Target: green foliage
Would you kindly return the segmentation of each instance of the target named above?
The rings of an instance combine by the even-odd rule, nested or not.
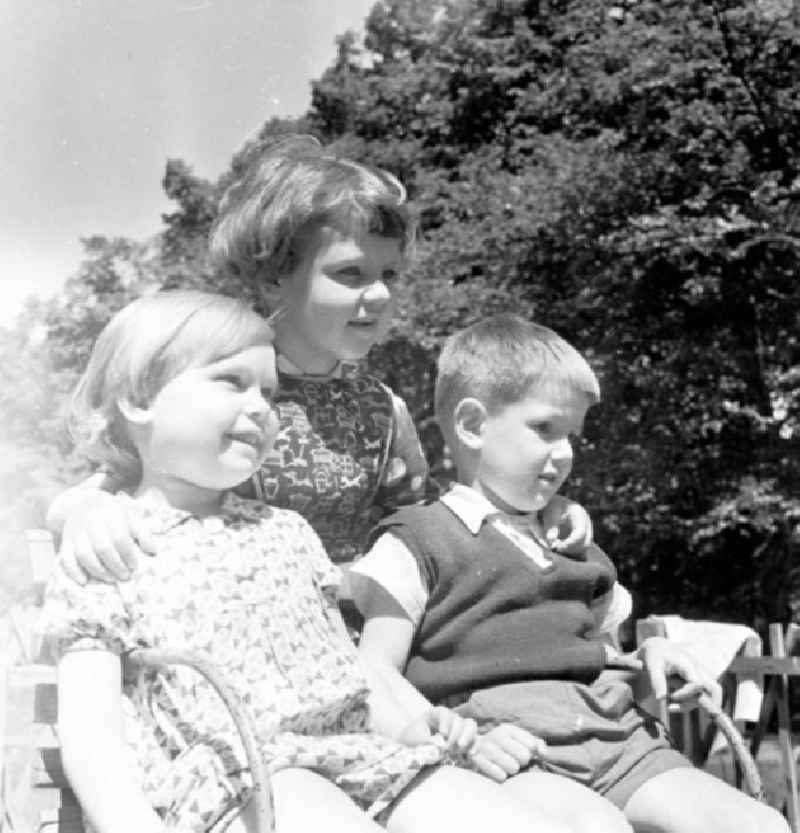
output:
[[[368,17],[362,41],[352,31],[339,37],[336,60],[313,85],[311,111],[299,122],[272,120],[235,155],[219,183],[204,182],[180,159],[167,162],[163,187],[175,204],[157,238],[143,243],[96,238],[86,241],[86,260],[81,273],[54,303],[31,309],[18,328],[0,338],[6,356],[2,401],[9,427],[8,477],[26,495],[43,495],[54,478],[74,479],[80,467],[56,426],[68,392],[99,328],[130,297],[158,286],[198,286],[240,295],[252,290],[209,272],[205,243],[222,192],[264,142],[287,131],[310,131],[333,143],[334,149],[388,168],[404,181],[420,212],[421,232],[416,260],[397,288],[400,310],[393,335],[370,356],[371,367],[408,400],[436,475],[450,476],[431,410],[434,363],[439,344],[450,331],[493,311],[512,309],[552,325],[585,351],[602,375],[605,402],[591,414],[569,490],[594,516],[597,539],[609,550],[637,600],[638,614],[658,610],[760,623],[794,616],[800,603],[800,577],[795,566],[800,535],[800,342],[800,163],[800,35],[790,0],[621,0],[617,6],[602,0],[379,0]],[[36,470],[51,471],[47,485],[37,481]],[[10,488],[8,505],[23,516]]]
[[[399,293],[405,309],[397,326],[402,335],[435,349],[442,335],[495,309],[516,309],[554,326],[590,354],[604,376],[605,403],[593,416],[574,479],[573,494],[593,511],[600,541],[611,551],[644,612],[655,608],[757,621],[786,617],[799,589],[794,563],[798,535],[797,408],[800,226],[798,36],[790,5],[718,2],[631,2],[611,7],[606,2],[378,3],[367,23],[364,55],[351,47],[315,86],[311,123],[329,138],[365,141],[374,159],[405,178],[422,210],[423,232],[418,263]],[[424,426],[431,410],[421,402],[415,414]],[[427,439],[434,464],[440,460],[440,445]],[[349,115],[346,124],[331,117],[334,106]]]

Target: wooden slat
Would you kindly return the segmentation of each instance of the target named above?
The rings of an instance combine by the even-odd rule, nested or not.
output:
[[[9,687],[32,687],[36,685],[55,685],[57,680],[57,674],[55,666],[44,664],[30,664],[12,667],[8,669],[8,683]]]
[[[778,739],[787,793],[787,818],[793,831],[800,831],[800,797],[798,793],[798,782],[792,742],[791,719],[789,707],[789,688],[788,677],[783,673],[775,677],[778,721]],[[773,656],[781,659],[785,658],[786,648],[783,629],[781,624],[770,624],[769,629],[770,651]]]
[[[738,657],[733,660],[728,670],[737,674],[756,674],[800,676],[800,657],[792,657],[771,655],[760,657]]]
[[[26,833],[85,833],[83,819],[76,797],[68,785],[61,762],[60,745],[56,729],[57,711],[56,667],[39,661],[40,639],[34,626],[39,611],[34,607],[19,607],[9,617],[10,634],[14,637],[16,657],[8,661],[2,668],[4,687],[13,711],[8,715],[2,740],[4,750],[19,763],[20,782],[15,788],[14,805],[7,808],[14,832]],[[40,529],[26,532],[29,560],[39,603],[43,588],[53,568],[55,552],[51,535]]]

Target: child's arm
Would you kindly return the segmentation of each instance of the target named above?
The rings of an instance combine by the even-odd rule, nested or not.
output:
[[[421,724],[445,738],[450,750],[467,753],[478,770],[494,780],[502,781],[520,771],[534,756],[543,754],[544,743],[523,728],[502,724],[477,737],[471,720],[464,725],[464,719],[451,710],[443,707],[434,707],[403,675],[410,653],[419,616],[424,608],[424,593],[416,563],[404,544],[389,533],[381,537],[366,556],[350,572],[349,591],[365,620],[359,644],[360,653],[410,714],[418,717],[409,730],[421,731]]]
[[[381,484],[375,499],[375,519],[377,520],[393,511],[399,506],[418,502],[422,500],[438,496],[438,486],[430,475],[428,466],[417,431],[405,402],[388,388],[386,389],[392,399],[393,419],[392,441],[386,465],[382,473]]]
[[[58,725],[64,769],[85,813],[99,833],[165,833],[165,827],[146,799],[129,764],[129,754],[123,738],[120,689],[121,665],[119,657],[110,652],[101,650],[77,650],[65,653],[58,664]]]
[[[679,702],[688,701],[706,691],[719,704],[723,698],[720,684],[697,666],[692,658],[677,645],[662,637],[650,637],[643,642],[636,652],[636,657],[642,662],[648,677],[653,696],[658,699],[665,697],[669,692],[667,679],[672,676],[678,677],[684,682],[678,689],[670,693],[670,698]]]
[[[463,718],[449,708],[433,706],[402,674],[409,654],[414,628],[406,618],[387,615],[366,616],[359,645],[359,650],[368,679],[375,690],[389,691],[398,708],[395,713],[402,714],[402,722],[399,728],[396,719],[390,722],[382,714],[376,714],[376,728],[410,745],[430,741],[434,733],[443,738],[448,748],[455,753],[466,754],[474,744],[477,736],[477,726],[473,720]]]
[[[109,494],[116,485],[104,472],[97,472],[82,483],[68,489],[57,496],[49,507],[46,521],[49,528],[61,534],[60,559],[66,573],[75,583],[84,584],[88,577],[103,581],[127,580],[135,569],[138,559],[155,551],[155,546],[134,505],[123,495]]]

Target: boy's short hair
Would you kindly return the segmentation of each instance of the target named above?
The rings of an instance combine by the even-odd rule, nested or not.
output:
[[[600,389],[598,379],[586,360],[576,349],[554,331],[510,313],[502,313],[485,318],[451,335],[445,342],[438,360],[438,370],[435,388],[435,414],[446,440],[451,441],[452,418],[458,403],[469,396],[481,401],[490,414],[496,413],[505,406],[516,403],[535,390],[548,386],[566,387],[582,394],[594,405],[600,400]]]
[[[399,240],[403,254],[409,256],[416,231],[415,219],[406,199],[406,191],[398,179],[386,171],[330,153],[311,135],[290,135],[265,146],[256,152],[239,179],[228,188],[221,201],[217,220],[211,232],[210,257],[215,268],[256,283],[273,283],[296,267],[302,248],[302,240],[314,229],[326,224],[345,234],[371,233]]]
[[[138,453],[128,434],[125,420],[117,404],[124,400],[137,407],[148,407],[165,384],[185,370],[214,362],[256,345],[273,343],[274,334],[270,324],[242,301],[221,295],[188,290],[158,292],[139,298],[118,311],[105,326],[96,340],[86,368],[73,394],[69,423],[70,433],[82,451],[121,481],[130,482],[139,476],[140,464]]]

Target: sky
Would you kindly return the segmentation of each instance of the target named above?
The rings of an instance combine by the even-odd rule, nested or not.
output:
[[[300,116],[310,105],[310,81],[320,76],[335,56],[334,37],[350,28],[360,31],[374,0],[0,0],[0,324],[10,322],[29,294],[50,295],[77,269],[82,253],[80,238],[96,234],[145,238],[159,229],[161,213],[172,209],[159,185],[167,158],[183,158],[199,175],[212,179],[223,172],[236,148],[269,116]]]

